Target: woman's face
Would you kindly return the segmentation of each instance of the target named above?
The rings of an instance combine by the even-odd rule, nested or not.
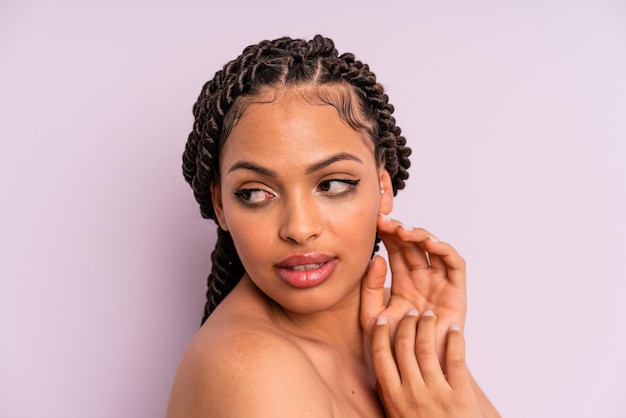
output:
[[[281,94],[272,103],[253,103],[249,105],[225,142],[220,157],[220,183],[213,188],[213,199],[220,226],[231,234],[241,260],[252,281],[267,295],[288,311],[300,313],[318,312],[358,302],[360,283],[369,263],[376,235],[376,217],[379,212],[388,213],[391,209],[393,196],[388,172],[375,163],[373,143],[366,133],[354,130],[342,121],[335,108],[329,105],[310,105],[295,94]]]

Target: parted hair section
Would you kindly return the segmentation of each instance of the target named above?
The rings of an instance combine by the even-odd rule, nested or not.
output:
[[[219,181],[220,170],[219,163],[220,151],[232,128],[245,111],[247,104],[267,100],[268,94],[276,96],[282,89],[293,89],[308,102],[332,105],[346,124],[357,130],[365,130],[373,141],[377,161],[384,165],[391,177],[394,196],[404,186],[408,173],[410,151],[392,114],[394,109],[374,73],[350,52],[339,55],[331,39],[318,35],[309,41],[284,37],[246,47],[240,56],[229,62],[205,84],[193,108],[194,123],[183,154],[183,172],[185,179],[191,186],[203,217],[216,220],[211,197],[211,184]],[[237,283],[245,272],[230,234],[219,227],[216,246],[211,256],[212,268],[208,278],[207,298],[202,324]]]

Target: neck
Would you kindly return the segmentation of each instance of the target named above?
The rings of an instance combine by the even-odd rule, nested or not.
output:
[[[296,334],[304,338],[323,344],[330,345],[357,358],[363,358],[364,354],[363,340],[364,336],[359,319],[359,297],[357,297],[342,306],[320,312],[301,314],[286,311],[281,308],[277,307],[286,319],[282,322]]]
[[[330,346],[355,358],[367,361],[364,344],[364,334],[361,327],[359,318],[360,310],[360,287],[358,286],[352,291],[349,298],[343,301],[338,305],[326,310],[304,314],[288,311],[270,299],[259,290],[249,278],[244,276],[244,280],[248,281],[248,285],[253,286],[259,294],[269,302],[274,320],[280,328],[296,336],[312,343]]]

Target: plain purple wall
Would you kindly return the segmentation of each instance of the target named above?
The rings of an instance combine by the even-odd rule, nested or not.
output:
[[[505,417],[623,417],[626,412],[625,316],[623,305],[626,296],[625,157],[626,123],[626,7],[623,1],[410,1],[385,3],[378,1],[257,2],[61,1],[4,1],[0,5],[0,415],[4,417],[162,417],[178,358],[199,324],[214,234],[213,224],[203,220],[180,172],[180,157],[192,122],[191,107],[204,82],[248,44],[286,34],[309,38],[318,32],[333,37],[339,50],[352,52],[369,64],[389,91],[398,122],[414,149],[410,183],[397,199],[394,215],[408,224],[424,226],[459,248],[469,264],[468,357],[473,372]]]

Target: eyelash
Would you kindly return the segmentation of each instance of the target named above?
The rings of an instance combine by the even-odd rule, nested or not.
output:
[[[335,182],[342,183],[346,185],[346,190],[336,193],[330,193],[329,197],[335,198],[342,197],[346,195],[354,192],[360,181],[360,179],[355,180],[345,179],[330,179],[321,182],[318,186],[318,190],[322,185],[326,185],[330,186],[330,183]]]
[[[317,187],[318,190],[323,187],[322,193],[326,193],[329,198],[340,198],[355,192],[357,187],[360,182],[360,179],[353,180],[351,179],[329,179],[321,182]],[[261,205],[269,199],[264,199],[259,202],[250,202],[251,194],[257,192],[264,193],[267,195],[273,195],[265,190],[256,188],[242,189],[237,190],[233,193],[236,199],[246,206],[251,207],[255,207]],[[330,187],[332,182],[342,183],[346,185],[346,189],[335,193],[329,192]]]
[[[258,206],[262,204],[269,199],[265,199],[260,202],[250,202],[251,194],[257,192],[261,192],[267,195],[271,195],[271,193],[265,191],[265,190],[253,188],[245,189],[246,188],[237,190],[233,193],[236,199],[240,201],[244,205],[250,207]]]

